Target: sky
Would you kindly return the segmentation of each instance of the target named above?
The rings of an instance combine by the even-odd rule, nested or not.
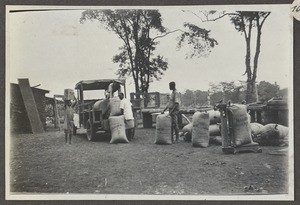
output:
[[[64,89],[69,88],[74,89],[76,83],[82,80],[117,78],[116,72],[119,65],[112,62],[113,56],[118,53],[122,42],[114,33],[108,31],[97,22],[88,21],[81,25],[79,21],[82,11],[87,7],[75,7],[80,10],[36,12],[7,13],[7,62],[6,75],[7,83],[18,83],[17,78],[29,78],[31,86],[41,84],[39,88],[51,91],[47,96],[52,97],[59,94],[63,94]],[[235,30],[234,26],[225,18],[212,22],[203,22],[190,12],[182,12],[182,9],[196,12],[200,10],[225,10],[229,11],[242,10],[266,10],[271,12],[264,25],[262,33],[261,50],[258,67],[258,82],[263,80],[273,83],[277,82],[281,89],[290,87],[292,83],[292,20],[289,5],[247,6],[218,6],[154,7],[161,12],[164,26],[171,31],[182,27],[184,22],[190,22],[207,29],[211,30],[211,36],[217,40],[219,44],[214,48],[208,57],[187,59],[186,54],[189,48],[177,49],[177,38],[180,33],[173,33],[161,39],[155,54],[163,55],[167,59],[169,67],[160,81],[155,81],[150,85],[149,92],[157,91],[164,93],[169,92],[168,85],[169,81],[175,81],[179,91],[183,93],[186,89],[195,90],[209,90],[209,83],[217,83],[223,81],[233,81],[246,80],[246,76],[242,76],[245,70],[245,41],[243,36]],[[134,85],[132,77],[127,77],[127,93],[134,92]],[[10,7],[10,9],[20,9],[24,7]],[[69,9],[74,7],[62,7]],[[103,7],[91,7],[95,8],[105,8]],[[27,9],[33,7],[25,7]],[[148,9],[152,7],[144,7]]]

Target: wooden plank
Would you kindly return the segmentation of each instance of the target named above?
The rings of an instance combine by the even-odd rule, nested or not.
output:
[[[25,106],[27,113],[31,126],[32,131],[34,134],[37,133],[42,133],[45,131],[44,130],[36,104],[31,87],[30,88],[29,80],[27,79],[18,79],[20,89],[21,93]]]
[[[63,95],[54,95],[55,107],[55,127],[56,129],[58,125],[60,132],[61,130],[61,126],[59,114],[58,109],[57,103],[57,99],[55,98],[63,98]]]

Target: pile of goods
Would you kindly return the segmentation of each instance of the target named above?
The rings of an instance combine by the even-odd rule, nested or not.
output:
[[[109,124],[111,132],[111,138],[110,143],[127,143],[129,142],[126,136],[125,129],[125,122],[124,115],[121,115],[120,104],[120,99],[116,97],[110,99],[110,111]]]
[[[220,129],[220,111],[211,110],[210,111],[204,112],[198,112],[194,113],[192,122],[183,127],[182,132],[183,137],[185,141],[192,141],[193,139],[193,133],[194,135],[194,141],[193,146],[207,147],[208,146],[207,141],[208,139],[209,144],[215,144],[220,145],[222,142],[221,134]],[[200,143],[202,144],[201,146],[199,142],[200,138],[206,143]],[[195,132],[193,132],[193,127],[197,128]],[[205,135],[201,136],[200,137],[200,133],[202,133]]]
[[[251,123],[251,132],[253,141],[259,143],[259,145],[266,146],[288,146],[289,130],[289,128],[285,126],[277,124],[272,123],[264,125],[262,125],[258,123]]]

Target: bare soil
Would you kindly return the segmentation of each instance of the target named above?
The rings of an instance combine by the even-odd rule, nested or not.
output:
[[[48,131],[43,134],[25,134],[11,135],[10,164],[10,184],[11,192],[50,193],[86,193],[109,194],[166,194],[183,195],[248,194],[275,194],[288,192],[288,160],[285,154],[274,155],[269,153],[282,148],[276,147],[262,147],[263,153],[223,154],[220,146],[211,145],[207,148],[193,148],[190,143],[182,141],[178,144],[168,145],[154,145],[155,129],[137,129],[135,139],[128,144],[111,144],[107,141],[100,140],[93,142],[87,141],[84,134],[73,136],[72,145],[65,144],[64,133],[60,131]]]

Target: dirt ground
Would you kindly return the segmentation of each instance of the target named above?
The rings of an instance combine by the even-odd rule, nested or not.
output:
[[[128,144],[111,144],[107,141],[99,140],[95,142],[88,142],[83,134],[79,134],[73,137],[73,141],[71,145],[64,143],[64,135],[62,131],[48,131],[43,134],[25,134],[11,135],[10,166],[10,184],[11,192],[50,193],[85,193],[108,194],[155,194],[188,195],[243,194],[275,194],[288,192],[288,163],[287,156],[283,154],[275,155],[269,153],[282,148],[276,147],[262,147],[263,153],[223,154],[220,146],[211,145],[207,148],[193,148],[190,143],[182,141],[178,144],[168,145],[154,145],[155,129],[144,129],[138,128],[136,132],[135,139]]]

